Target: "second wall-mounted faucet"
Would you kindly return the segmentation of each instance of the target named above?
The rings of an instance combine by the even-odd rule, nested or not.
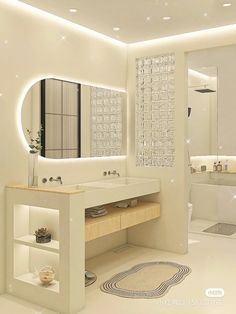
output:
[[[116,174],[119,178],[120,175],[119,172],[118,172],[115,170],[112,171],[108,170],[110,171],[105,171],[103,172],[103,176],[105,176],[110,175],[108,176],[113,175],[115,176]]]
[[[58,183],[63,184],[61,176],[59,176],[56,178],[50,177],[49,180],[51,182],[60,182]]]

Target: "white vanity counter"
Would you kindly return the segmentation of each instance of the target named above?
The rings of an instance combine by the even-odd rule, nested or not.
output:
[[[85,305],[84,269],[85,271],[85,242],[158,218],[160,214],[160,205],[155,202],[143,201],[139,200],[137,206],[125,208],[114,208],[111,203],[122,200],[135,198],[160,192],[160,180],[143,178],[119,177],[118,178],[70,185],[63,185],[51,187],[46,186],[34,188],[16,185],[7,187],[7,211],[7,279],[7,292],[53,310],[65,314],[77,313]],[[35,269],[39,269],[43,265],[52,265],[56,271],[54,284],[47,287],[41,285],[39,280],[35,273]],[[102,217],[85,219],[85,208],[106,204],[108,214]],[[34,231],[41,227],[47,227],[52,235],[52,241],[47,244],[39,244],[35,242]]]
[[[26,186],[10,186],[10,187],[18,189],[33,191],[46,192],[52,193],[65,194],[70,195],[84,193],[84,204],[86,208],[89,207],[96,206],[113,202],[126,199],[138,197],[144,195],[160,192],[160,180],[158,179],[143,178],[131,177],[117,177],[119,178],[101,180],[97,181],[87,182],[71,185],[64,185],[49,187],[51,186],[42,186],[35,188],[29,188]]]

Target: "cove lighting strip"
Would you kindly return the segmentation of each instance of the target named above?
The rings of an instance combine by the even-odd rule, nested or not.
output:
[[[7,5],[15,7],[21,10],[25,10],[40,17],[45,18],[46,18],[51,21],[62,24],[64,26],[68,27],[86,34],[90,36],[94,36],[95,37],[119,46],[125,46],[127,45],[123,42],[118,40],[110,37],[101,33],[95,31],[83,26],[67,20],[61,17],[59,17],[51,13],[42,10],[25,3],[22,2],[18,0],[0,0],[0,4],[1,2]]]
[[[232,24],[230,25],[217,27],[193,32],[183,33],[181,34],[168,36],[149,40],[132,43],[127,45],[132,48],[133,47],[151,46],[163,43],[168,43],[173,41],[186,40],[196,38],[202,38],[202,37],[215,35],[222,34],[222,35],[230,31],[232,31],[236,32],[236,24]]]
[[[221,33],[225,33],[229,31],[236,31],[236,24],[234,24],[212,28],[191,32],[174,35],[148,40],[141,41],[129,44],[126,43],[103,34],[95,31],[88,28],[67,20],[61,17],[59,17],[53,14],[34,7],[28,4],[22,2],[18,0],[0,0],[2,3],[16,7],[22,10],[23,9],[28,10],[28,12],[32,13],[37,15],[62,24],[66,26],[95,37],[107,41],[116,45],[127,47],[145,46],[158,44],[178,40],[191,39],[195,37],[210,36]]]

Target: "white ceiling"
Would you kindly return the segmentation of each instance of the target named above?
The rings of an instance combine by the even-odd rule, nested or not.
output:
[[[236,0],[19,0],[48,12],[89,28],[96,31],[127,43],[130,43],[179,34],[236,23]],[[79,9],[75,14],[68,11],[71,7]],[[227,7],[223,7],[223,3],[231,3],[232,5]],[[113,27],[118,27],[121,29],[117,32],[113,31]],[[162,17],[171,17],[171,20],[163,20]],[[148,16],[151,20],[146,20]]]

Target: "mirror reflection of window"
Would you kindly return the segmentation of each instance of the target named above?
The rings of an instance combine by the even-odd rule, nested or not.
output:
[[[74,83],[53,79],[41,80],[41,124],[43,128],[42,143],[43,148],[42,151],[42,156],[50,158],[73,158],[80,157],[80,89],[80,84]]]

